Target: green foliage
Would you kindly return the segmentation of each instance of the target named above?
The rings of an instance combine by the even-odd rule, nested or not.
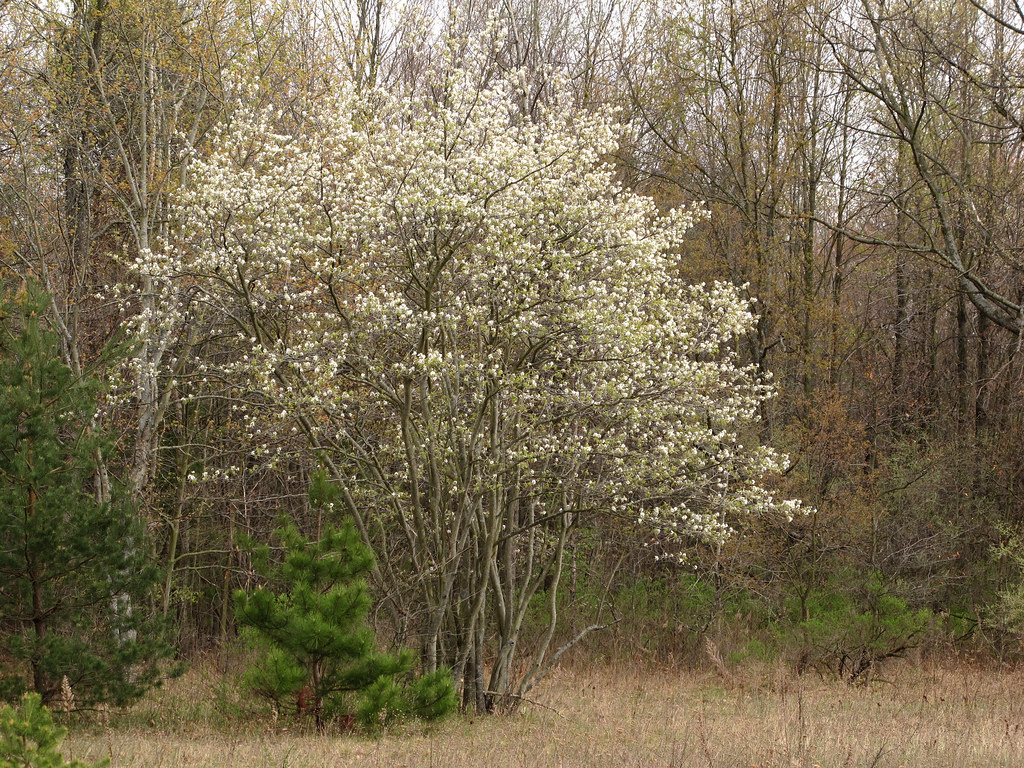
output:
[[[413,681],[408,689],[407,698],[408,713],[414,717],[425,720],[431,720],[443,717],[455,710],[458,702],[456,692],[452,683],[451,671],[446,668],[440,668],[434,672],[425,674]]]
[[[356,709],[356,717],[364,727],[372,728],[386,725],[406,714],[407,708],[407,703],[402,686],[392,677],[382,676],[366,689]]]
[[[4,705],[0,709],[0,768],[58,768],[64,766],[71,768],[90,768],[90,764],[75,760],[65,761],[58,748],[66,735],[66,729],[55,725],[49,711],[44,707],[38,694],[27,693],[22,696],[19,709]],[[100,768],[108,764],[107,760],[92,764],[91,768]]]
[[[363,692],[356,710],[357,720],[367,729],[374,729],[408,717],[430,720],[442,717],[453,711],[457,705],[457,697],[453,684],[450,670],[443,668],[433,673],[423,675],[407,685],[400,684],[394,677],[382,676]]]
[[[758,638],[750,638],[738,649],[730,653],[726,660],[732,664],[737,664],[746,662],[749,660],[755,660],[762,663],[771,663],[776,657],[776,651],[774,645]]]
[[[997,559],[1008,564],[1013,572],[1010,584],[999,592],[993,609],[995,624],[1020,637],[1024,637],[1024,537],[1017,531],[1007,526],[1000,531],[1003,535],[1000,544],[995,548],[994,553]]]
[[[125,494],[120,492],[113,478],[109,494],[97,491],[97,480],[106,470],[105,461],[115,453],[94,419],[98,381],[91,376],[77,375],[61,360],[57,336],[45,326],[46,297],[33,286],[0,306],[0,626],[6,635],[7,663],[2,671],[4,693],[10,698],[32,688],[47,702],[56,695],[61,677],[67,676],[79,704],[90,705],[98,702],[127,703],[142,695],[158,678],[157,662],[170,652],[144,608],[160,574],[148,560],[145,534]]]
[[[861,579],[851,573],[839,574],[823,588],[813,592],[806,600],[806,618],[795,617],[797,623],[780,631],[783,641],[801,648],[801,664],[811,663],[827,667],[851,681],[859,678],[880,660],[900,655],[913,646],[931,622],[931,612],[925,609],[913,610],[878,573],[874,572]]]
[[[242,681],[244,686],[261,697],[270,701],[280,710],[285,704],[285,698],[296,696],[309,680],[309,671],[292,655],[278,647],[264,643],[260,649],[259,661],[244,672]],[[249,633],[250,642],[260,647],[258,635]]]
[[[379,652],[365,619],[370,606],[369,593],[363,578],[373,566],[373,557],[349,519],[338,528],[326,527],[317,542],[304,538],[292,523],[276,531],[285,549],[282,563],[271,565],[269,547],[256,548],[254,558],[267,578],[284,589],[280,594],[267,589],[236,593],[236,614],[239,624],[250,629],[250,636],[259,651],[259,659],[244,680],[253,691],[281,706],[285,700],[308,691],[312,711],[321,729],[330,715],[350,713],[354,694],[363,694],[355,709],[363,723],[386,722],[404,714],[427,718],[442,716],[454,708],[455,700],[451,676],[448,672],[425,676],[409,685],[403,682],[414,665],[410,651],[391,654]],[[329,510],[333,491],[321,475],[315,479],[310,494],[313,505]]]

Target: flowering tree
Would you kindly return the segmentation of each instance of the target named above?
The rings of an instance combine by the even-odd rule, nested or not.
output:
[[[428,101],[339,87],[330,101],[310,106],[300,117],[239,109],[179,199],[180,236],[159,252],[144,253],[136,266],[161,292],[160,311],[140,318],[139,333],[202,316],[236,341],[239,352],[226,361],[207,359],[202,374],[238,382],[254,395],[241,407],[253,433],[263,439],[276,430],[302,431],[330,468],[346,509],[378,556],[375,576],[392,597],[396,618],[407,621],[421,640],[426,671],[450,664],[463,684],[464,703],[484,709],[518,699],[543,675],[559,652],[553,646],[557,588],[567,544],[587,519],[600,512],[626,513],[649,528],[667,553],[677,554],[686,537],[723,537],[734,514],[760,511],[792,512],[792,503],[776,503],[758,483],[778,466],[774,453],[743,441],[769,388],[738,362],[731,342],[754,323],[749,306],[730,285],[685,286],[674,275],[673,249],[695,216],[689,211],[660,214],[651,200],[622,189],[604,158],[616,148],[616,130],[609,115],[552,110],[528,119],[518,109],[516,78],[490,82],[474,64],[446,68]],[[513,665],[532,597],[547,589],[552,626],[524,665]]]

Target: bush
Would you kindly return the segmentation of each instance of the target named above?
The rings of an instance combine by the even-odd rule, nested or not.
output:
[[[913,610],[876,571],[860,579],[850,573],[838,574],[821,589],[811,594],[807,601],[807,618],[780,632],[782,643],[799,648],[798,670],[810,665],[828,668],[849,681],[855,681],[884,659],[900,656],[914,645],[931,622],[932,614],[927,609]]]

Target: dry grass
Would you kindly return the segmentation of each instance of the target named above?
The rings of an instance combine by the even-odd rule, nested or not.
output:
[[[196,672],[170,684],[109,728],[79,729],[67,740],[68,749],[79,759],[111,758],[113,767],[199,766],[266,768],[341,766],[697,766],[703,768],[823,766],[985,766],[1024,766],[1024,670],[998,672],[970,666],[918,668],[908,665],[886,671],[885,678],[857,688],[807,675],[796,679],[781,669],[732,673],[728,679],[672,670],[599,669],[563,670],[547,682],[533,703],[513,717],[456,717],[434,727],[410,726],[372,738],[361,736],[324,737],[300,732],[290,718],[274,725],[246,716],[233,691]]]

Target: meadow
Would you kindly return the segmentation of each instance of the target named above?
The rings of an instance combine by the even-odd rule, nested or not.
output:
[[[810,673],[798,677],[782,666],[745,669],[739,672],[689,671],[662,667],[577,665],[558,670],[516,714],[484,717],[460,715],[430,726],[408,724],[376,734],[319,734],[292,714],[273,721],[237,692],[227,678],[200,667],[158,689],[127,713],[73,725],[64,751],[83,761],[110,757],[112,768],[148,768],[188,766],[227,768],[290,768],[356,766],[405,767],[536,766],[649,766],[717,768],[834,767],[838,766],[1008,768],[1024,765],[1024,668],[998,669],[967,663],[934,665],[902,662],[881,671],[865,684],[854,685]]]

